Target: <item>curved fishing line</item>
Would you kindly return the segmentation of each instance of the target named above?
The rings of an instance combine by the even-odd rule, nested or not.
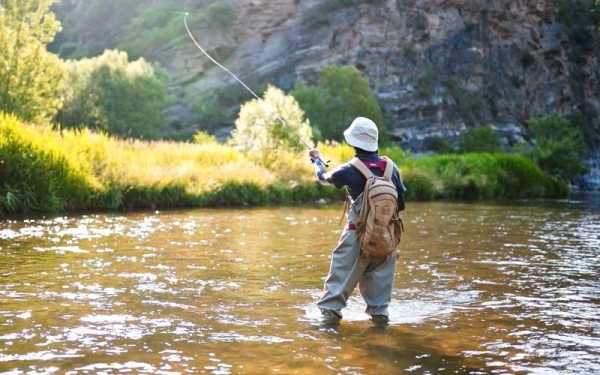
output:
[[[189,12],[185,12],[184,21],[185,28],[188,35],[196,47],[208,58],[216,65],[226,72],[245,88],[249,92],[257,99],[261,98],[249,87],[235,74],[231,71],[225,66],[212,57],[199,43],[195,38],[188,25],[187,18],[189,16]]]
[[[214,58],[202,47],[193,34],[190,29],[188,24],[188,20],[189,12],[184,12],[184,23],[187,34],[192,41],[196,48],[200,50],[208,59],[232,77],[240,84],[256,99],[260,100],[261,98],[248,86],[235,74],[229,69]],[[294,131],[279,114],[276,114],[277,120],[286,128],[291,131]],[[298,134],[298,138],[303,145],[309,149],[314,148],[300,136]]]

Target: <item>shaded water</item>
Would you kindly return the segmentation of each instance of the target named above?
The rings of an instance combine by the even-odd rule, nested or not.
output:
[[[0,222],[0,371],[40,373],[293,373],[558,373],[565,374],[600,373],[600,210],[587,204],[563,202],[544,207],[523,205],[411,204],[406,215],[408,233],[401,246],[389,328],[373,328],[358,297],[352,297],[343,322],[338,328],[320,326],[315,304],[328,268],[329,254],[339,235],[339,208],[315,209],[204,210],[174,212],[94,215],[37,220]]]

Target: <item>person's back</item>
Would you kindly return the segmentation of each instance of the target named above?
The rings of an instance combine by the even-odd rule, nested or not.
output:
[[[330,272],[325,283],[325,293],[318,303],[325,319],[336,321],[341,318],[341,310],[345,307],[347,299],[358,283],[362,295],[367,304],[367,311],[377,322],[387,322],[388,310],[394,278],[396,255],[395,251],[383,258],[370,258],[362,257],[355,226],[360,214],[364,189],[367,180],[364,174],[349,161],[332,172],[326,172],[318,150],[311,150],[310,155],[315,165],[316,175],[320,182],[332,184],[338,188],[347,188],[352,199],[352,203],[347,218],[348,222],[337,246],[332,255]],[[358,117],[344,133],[346,142],[355,148],[357,158],[376,176],[383,177],[388,161],[378,155],[378,133],[376,125],[370,120]],[[398,169],[394,166],[391,179],[397,190],[397,212],[404,210],[404,187]]]
[[[366,178],[359,170],[348,161],[331,173],[329,181],[337,188],[347,188],[349,195],[355,201],[364,190]],[[362,161],[370,170],[375,176],[382,177],[387,164],[386,160],[379,155],[377,151],[370,152],[355,147],[355,157]],[[392,181],[397,188],[398,192],[398,202],[399,210],[404,210],[404,186],[402,182],[398,168],[394,166],[392,177]]]

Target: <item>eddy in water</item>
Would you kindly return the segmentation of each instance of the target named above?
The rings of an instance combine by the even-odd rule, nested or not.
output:
[[[389,307],[394,280],[397,255],[396,250],[403,228],[399,214],[405,207],[404,198],[405,188],[401,180],[399,170],[389,158],[378,154],[378,129],[374,121],[360,117],[355,119],[351,125],[343,134],[347,143],[355,148],[356,157],[331,172],[326,172],[319,151],[315,149],[310,151],[309,155],[315,167],[316,176],[320,182],[331,184],[338,188],[346,187],[349,193],[350,205],[347,215],[347,224],[332,255],[329,274],[325,283],[325,292],[317,304],[321,311],[324,321],[328,323],[338,323],[342,316],[342,310],[346,305],[348,299],[358,283],[361,294],[367,305],[366,311],[376,324],[386,324],[389,320]]]

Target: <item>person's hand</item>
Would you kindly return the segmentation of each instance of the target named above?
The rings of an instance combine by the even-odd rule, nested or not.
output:
[[[316,148],[309,151],[309,153],[310,159],[313,160],[321,159],[321,155],[319,151]]]

